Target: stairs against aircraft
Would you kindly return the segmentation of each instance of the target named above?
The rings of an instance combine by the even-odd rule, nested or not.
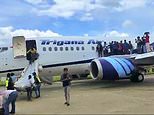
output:
[[[37,60],[34,61],[34,62],[25,67],[23,71],[22,71],[18,80],[15,84],[16,85],[14,85],[17,90],[24,90],[26,88],[29,81],[28,78],[29,75],[32,75],[33,71],[34,73],[35,71],[38,76],[38,67],[39,65]]]

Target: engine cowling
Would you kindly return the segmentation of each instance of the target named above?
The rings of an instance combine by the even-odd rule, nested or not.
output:
[[[90,67],[90,71],[92,72],[90,72],[93,79],[110,80],[112,80],[125,79],[130,77],[132,72],[135,68],[135,67],[131,60],[130,60],[123,58],[117,58],[105,57],[101,57],[103,58],[96,59],[91,62]]]

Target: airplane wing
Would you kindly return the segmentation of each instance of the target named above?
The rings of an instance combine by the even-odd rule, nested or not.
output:
[[[134,61],[136,65],[141,66],[145,66],[154,65],[154,52],[148,52],[150,53],[139,54],[135,57]]]
[[[144,80],[144,76],[143,74],[145,71],[147,67],[154,66],[154,52],[150,52],[148,53],[141,54],[123,55],[115,55],[107,57],[103,57],[92,60],[91,64],[90,65],[90,73],[93,79],[110,80],[127,79],[129,79],[134,82],[141,82]]]
[[[154,52],[148,52],[150,53],[138,54],[124,55],[114,55],[109,57],[123,58],[130,59],[134,62],[135,65],[140,66],[147,66],[154,65]]]

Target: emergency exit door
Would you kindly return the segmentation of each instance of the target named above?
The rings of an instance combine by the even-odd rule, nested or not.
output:
[[[26,46],[25,37],[23,36],[17,36],[13,37],[13,42],[12,40],[13,44],[13,51],[14,57],[15,59],[19,58],[23,58],[26,57]]]

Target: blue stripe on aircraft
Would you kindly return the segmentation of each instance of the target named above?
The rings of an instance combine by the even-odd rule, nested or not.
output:
[[[121,60],[123,61],[127,64],[131,71],[133,71],[135,69],[134,65],[130,60],[126,59],[121,58],[123,59]]]
[[[115,80],[119,79],[118,73],[117,72],[111,63],[105,58],[106,59],[101,59],[100,62],[102,66],[103,70],[102,73],[103,71],[103,76],[102,80]]]
[[[125,76],[128,76],[131,72],[130,67],[129,69],[128,64],[123,61],[122,58],[118,59],[120,58],[115,58],[115,59],[121,66],[125,72]]]
[[[113,58],[111,58],[108,57],[104,59],[107,60],[114,68],[118,74],[118,75],[121,79],[122,76],[126,76],[126,74],[124,70],[120,64]]]

